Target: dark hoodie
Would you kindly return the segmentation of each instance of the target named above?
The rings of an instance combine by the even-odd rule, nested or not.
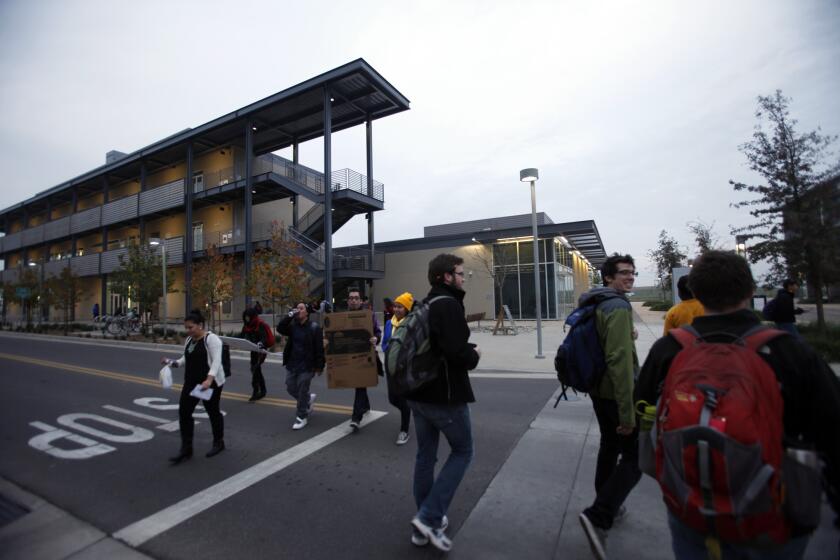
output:
[[[437,378],[407,396],[409,400],[439,404],[460,404],[474,402],[475,400],[469,379],[468,372],[476,367],[480,360],[474,344],[468,343],[470,331],[465,319],[465,312],[463,304],[465,291],[446,285],[432,287],[425,301],[438,296],[450,296],[434,302],[431,306],[429,315],[431,344],[433,351],[440,353],[443,357]]]
[[[794,299],[794,295],[785,289],[780,289],[777,294],[776,299],[776,307],[773,314],[773,320],[778,323],[796,323],[795,315],[803,313],[803,310],[795,307]]]

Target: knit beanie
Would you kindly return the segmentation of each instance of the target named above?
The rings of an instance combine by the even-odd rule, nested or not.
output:
[[[414,303],[414,299],[411,293],[405,292],[394,299],[394,303],[399,303],[409,311],[411,311]]]

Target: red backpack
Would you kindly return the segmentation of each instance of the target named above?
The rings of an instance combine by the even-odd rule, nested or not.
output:
[[[276,339],[272,328],[268,324],[261,320],[258,321],[260,325],[266,332],[266,350],[270,350],[276,343]]]
[[[780,544],[788,541],[790,528],[783,511],[784,493],[781,472],[783,457],[783,401],[778,380],[768,363],[760,357],[758,350],[784,332],[758,326],[739,337],[729,335],[733,342],[709,343],[693,327],[683,327],[669,332],[681,345],[683,349],[674,357],[666,378],[657,413],[656,476],[669,510],[685,524],[704,534],[713,534],[725,542],[762,545]]]

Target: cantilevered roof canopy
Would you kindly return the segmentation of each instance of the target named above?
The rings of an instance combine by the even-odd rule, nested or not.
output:
[[[376,249],[386,252],[439,248],[468,244],[473,242],[492,243],[498,240],[525,237],[532,238],[531,225],[518,227],[488,228],[475,228],[470,231],[464,230],[441,235],[427,235],[426,237],[387,242],[376,243]],[[565,237],[573,249],[578,250],[597,269],[606,259],[606,252],[594,220],[584,220],[557,224],[551,223],[538,224],[538,238]],[[513,219],[529,215],[493,219],[503,224]],[[479,220],[465,223],[479,226],[490,220]],[[454,226],[459,224],[448,224]]]
[[[3,210],[0,214],[9,212],[59,193],[72,186],[100,186],[96,179],[106,174],[119,180],[138,176],[141,160],[147,164],[149,172],[185,159],[185,144],[192,140],[196,153],[226,145],[243,145],[244,129],[248,122],[252,124],[255,155],[271,152],[323,136],[324,126],[324,87],[329,90],[332,100],[332,131],[336,132],[364,123],[368,118],[374,120],[409,109],[409,100],[404,96],[364,60],[360,58],[195,128],[187,129],[134,152],[115,162],[100,167]]]

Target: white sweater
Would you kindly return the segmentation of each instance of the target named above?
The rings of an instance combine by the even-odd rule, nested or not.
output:
[[[218,386],[222,386],[225,382],[225,374],[222,365],[222,342],[220,338],[210,331],[207,331],[203,340],[207,353],[209,369],[208,375],[213,376]],[[178,367],[183,367],[186,359],[184,354],[173,363]],[[192,341],[191,337],[188,337],[185,344],[185,348]]]

